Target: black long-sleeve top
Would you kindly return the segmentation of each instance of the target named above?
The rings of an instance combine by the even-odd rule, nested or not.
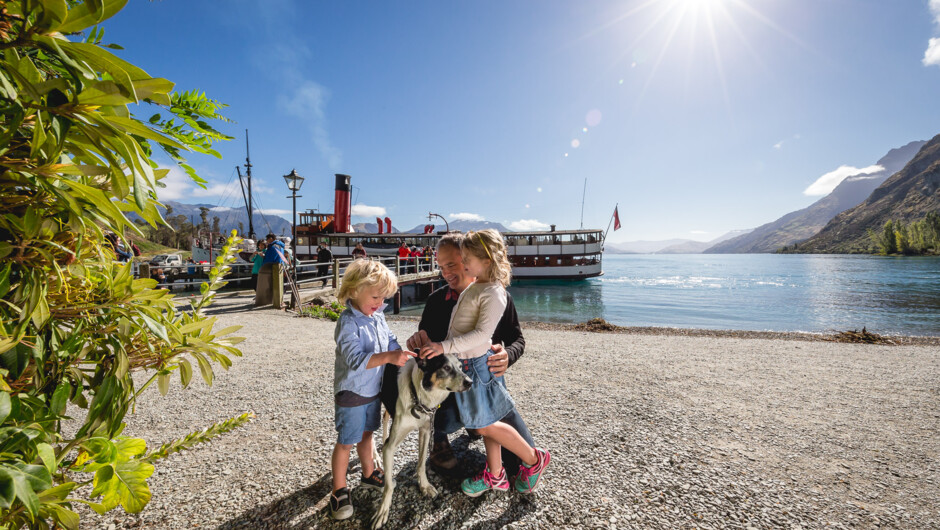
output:
[[[457,293],[452,291],[449,286],[444,286],[431,294],[427,300],[418,329],[425,331],[432,342],[442,342],[446,337],[453,310],[457,302]],[[502,343],[508,356],[508,366],[512,365],[523,355],[525,347],[525,341],[512,297],[507,292],[507,303],[504,313],[497,326],[492,338],[492,344]],[[449,300],[448,293],[452,293]]]

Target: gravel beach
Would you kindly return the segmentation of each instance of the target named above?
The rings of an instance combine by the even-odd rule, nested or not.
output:
[[[459,492],[459,479],[428,473],[441,495],[434,500],[420,496],[415,476],[417,434],[413,433],[399,451],[394,472],[398,482],[388,528],[824,528],[939,528],[940,516],[940,346],[926,339],[915,345],[866,345],[727,334],[588,333],[555,326],[522,324],[527,342],[526,355],[507,373],[507,383],[538,444],[552,451],[553,459],[535,495],[489,493],[473,500]],[[218,369],[212,388],[196,377],[188,391],[175,382],[166,398],[154,388],[143,395],[123,434],[145,438],[151,447],[249,410],[258,416],[248,426],[160,462],[150,483],[154,498],[142,514],[127,515],[118,510],[102,517],[83,509],[83,528],[359,528],[368,525],[381,494],[357,488],[352,492],[357,514],[338,524],[328,519],[329,459],[335,439],[332,398],[334,323],[267,309],[251,309],[247,296],[220,299],[212,309],[222,326],[242,325],[243,355],[228,372]],[[483,442],[460,435],[451,438],[467,472],[483,464]],[[391,318],[390,326],[402,340],[416,330],[416,320]],[[358,461],[350,464],[350,487],[359,485]]]

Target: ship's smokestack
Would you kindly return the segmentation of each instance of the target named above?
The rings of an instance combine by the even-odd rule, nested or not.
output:
[[[386,233],[391,234],[392,232],[392,222],[390,218],[389,217],[385,217],[386,229]]]
[[[335,194],[334,217],[334,229],[336,233],[345,233],[349,232],[350,224],[350,196],[351,186],[350,184],[351,176],[342,174],[335,174]]]
[[[376,219],[378,230],[378,234],[382,234],[383,232],[383,222],[381,218],[377,217]]]

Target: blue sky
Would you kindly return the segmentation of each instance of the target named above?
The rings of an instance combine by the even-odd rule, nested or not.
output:
[[[282,176],[294,168],[306,178],[297,207],[332,211],[334,172],[352,175],[356,221],[371,221],[382,210],[402,229],[426,222],[428,210],[453,218],[473,216],[515,227],[579,227],[583,186],[587,177],[584,226],[605,228],[616,203],[623,226],[609,241],[679,238],[710,240],[732,229],[753,228],[819,199],[803,193],[821,178],[843,166],[866,169],[892,148],[940,134],[940,0],[513,0],[376,2],[131,0],[126,9],[106,23],[106,41],[124,45],[121,55],[182,90],[199,89],[229,105],[223,130],[237,139],[219,145],[223,160],[193,155],[191,162],[210,183],[208,191],[196,189],[175,171],[161,198],[234,207],[242,204],[233,169],[244,162],[244,129],[249,129],[256,194],[263,209],[290,217],[290,202]]]

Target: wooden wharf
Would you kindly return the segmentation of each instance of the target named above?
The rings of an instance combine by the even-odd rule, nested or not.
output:
[[[397,279],[398,287],[393,298],[393,314],[399,314],[401,309],[402,295],[402,287],[407,286],[427,284],[432,284],[441,279],[439,268],[433,256],[403,258],[396,256],[376,256],[362,259],[373,259],[381,262],[389,268]],[[354,258],[335,259],[329,264],[330,270],[328,275],[309,277],[303,275],[296,282],[300,297],[299,306],[313,299],[334,296],[339,290],[346,267],[353,262]],[[313,260],[307,261],[298,261],[298,270],[321,267],[326,265]],[[297,307],[298,303],[292,300],[289,306]]]

